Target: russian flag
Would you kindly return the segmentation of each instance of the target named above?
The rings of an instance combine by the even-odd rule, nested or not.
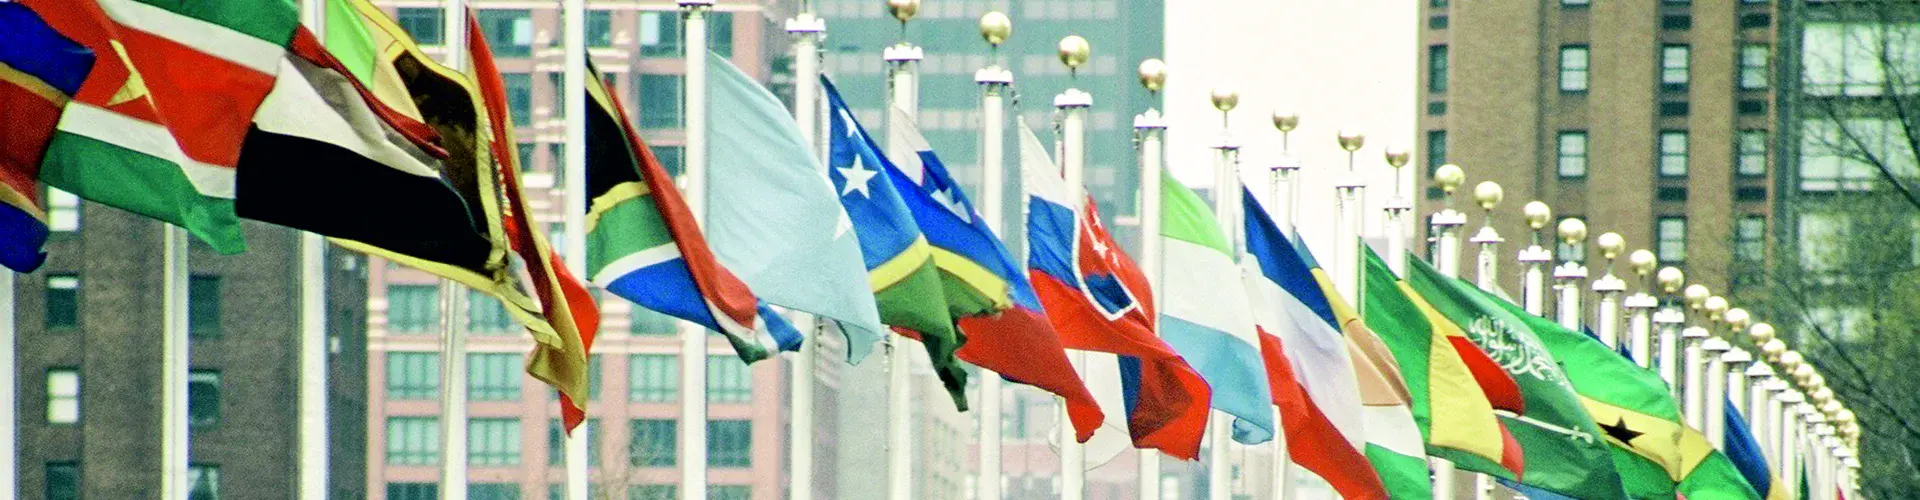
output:
[[[1092,199],[1072,200],[1068,189],[1032,131],[1022,122],[1021,169],[1027,194],[1028,274],[1065,348],[1086,352],[1084,380],[1107,415],[1126,415],[1126,420],[1108,419],[1085,448],[1089,466],[1100,464],[1131,445],[1185,459],[1197,458],[1208,415],[1209,387],[1192,367],[1155,334],[1153,298],[1145,276],[1102,227]],[[1086,208],[1077,214],[1074,205]]]

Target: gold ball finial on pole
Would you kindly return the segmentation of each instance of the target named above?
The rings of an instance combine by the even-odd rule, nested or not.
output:
[[[887,6],[891,15],[903,24],[914,18],[917,14],[921,5],[921,0],[887,0]]]
[[[1629,254],[1629,266],[1633,273],[1643,278],[1653,274],[1659,264],[1656,257],[1651,251],[1644,249],[1638,249]]]
[[[1804,362],[1803,356],[1796,351],[1785,348],[1782,342],[1783,351],[1779,357],[1779,362],[1783,371],[1784,376],[1793,376],[1793,372],[1799,368]]]
[[[1077,35],[1070,35],[1061,39],[1058,45],[1058,55],[1061,62],[1076,74],[1078,69],[1086,64],[1090,58],[1091,46],[1087,40]]]
[[[1289,133],[1298,127],[1300,118],[1298,112],[1289,107],[1277,107],[1273,113],[1272,120],[1275,128],[1284,134]]]
[[[1491,181],[1484,181],[1476,185],[1473,195],[1476,202],[1483,210],[1492,210],[1504,197],[1504,192],[1500,185]]]
[[[1392,144],[1384,149],[1384,158],[1387,164],[1393,168],[1397,169],[1402,168],[1410,162],[1410,152],[1406,146],[1402,144]]]
[[[1239,99],[1238,91],[1230,85],[1221,85],[1215,87],[1210,94],[1210,98],[1213,105],[1216,109],[1224,113],[1232,110],[1238,105]]]
[[[1456,191],[1465,181],[1465,176],[1462,168],[1453,164],[1445,164],[1438,168],[1433,175],[1434,181],[1445,194],[1450,195]]]
[[[1596,242],[1601,252],[1602,257],[1610,261],[1618,257],[1621,253],[1625,251],[1626,245],[1623,237],[1615,232],[1607,232],[1602,234],[1598,237]]]
[[[1337,139],[1340,148],[1350,153],[1357,151],[1363,146],[1365,138],[1361,132],[1351,129],[1343,128],[1338,132]]]
[[[1720,322],[1724,316],[1724,313],[1729,309],[1730,305],[1724,297],[1717,295],[1711,295],[1702,303],[1702,308],[1708,315],[1709,322]]]
[[[1776,339],[1776,333],[1774,328],[1771,324],[1764,322],[1756,322],[1747,328],[1747,334],[1755,344],[1763,347],[1767,344]]]
[[[1656,276],[1657,283],[1665,294],[1671,295],[1680,292],[1685,283],[1685,277],[1683,272],[1677,268],[1668,266],[1660,269]]]
[[[1168,72],[1167,66],[1162,60],[1155,58],[1143,60],[1138,68],[1139,78],[1142,86],[1152,93],[1159,93],[1164,87]]]
[[[1543,229],[1552,221],[1552,212],[1550,207],[1542,201],[1535,200],[1529,202],[1523,206],[1523,217],[1529,227],[1536,231]]]
[[[1773,338],[1764,342],[1760,346],[1762,352],[1765,359],[1770,362],[1783,363],[1783,357],[1787,349],[1783,341],[1777,338]]]
[[[1748,330],[1752,323],[1752,319],[1750,313],[1743,308],[1734,307],[1727,310],[1722,316],[1723,320],[1729,327],[1731,332],[1739,332]]]
[[[1568,218],[1561,221],[1557,227],[1557,232],[1562,242],[1571,245],[1577,244],[1585,240],[1588,234],[1587,227],[1583,220],[1576,218]]]
[[[1804,362],[1795,365],[1792,371],[1792,376],[1800,387],[1804,390],[1808,389],[1812,381],[1812,377],[1815,375],[1814,368]],[[1789,354],[1797,354],[1799,353],[1790,351]]]
[[[980,34],[985,41],[996,48],[1004,43],[1010,37],[1013,28],[1010,18],[1005,13],[998,11],[991,11],[983,14],[979,21]]]
[[[1689,309],[1698,310],[1704,306],[1711,293],[1704,285],[1696,284],[1692,284],[1687,286],[1683,292],[1683,298]]]

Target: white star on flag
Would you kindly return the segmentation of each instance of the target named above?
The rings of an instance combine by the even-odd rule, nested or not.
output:
[[[972,218],[969,210],[954,194],[954,187],[948,187],[941,189],[933,190],[929,194],[937,202],[961,219],[967,223],[972,224]]]
[[[879,172],[864,168],[863,155],[856,153],[853,157],[853,161],[849,167],[835,169],[841,172],[846,181],[840,196],[846,196],[851,193],[858,191],[862,197],[871,197],[868,185],[871,179],[876,176]]]

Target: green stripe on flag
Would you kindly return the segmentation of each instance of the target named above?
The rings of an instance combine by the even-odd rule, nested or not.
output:
[[[1386,490],[1392,499],[1425,499],[1432,498],[1432,487],[1429,476],[1426,461],[1422,458],[1404,455],[1374,444],[1368,444],[1365,448],[1365,456],[1378,474]]]
[[[55,133],[49,142],[42,164],[40,178],[45,183],[89,200],[183,227],[217,251],[226,254],[236,254],[247,250],[233,200],[205,196],[199,193],[177,164],[86,136],[62,131]]]
[[[276,45],[284,46],[290,41],[293,30],[299,26],[298,9],[293,0],[101,0],[103,6],[115,11],[136,3],[161,9],[182,16],[222,26]]]
[[[370,84],[373,80],[374,71],[380,54],[372,42],[373,36],[353,6],[345,0],[326,0],[325,22],[321,43],[335,56],[357,81]]]
[[[600,220],[609,222],[596,225],[587,235],[587,267],[589,276],[593,276],[609,264],[627,256],[665,245],[675,245],[674,240],[662,217],[646,195],[617,203],[603,213]]]
[[[1221,231],[1211,208],[1194,191],[1182,184],[1169,173],[1162,170],[1162,187],[1163,206],[1161,235],[1216,250],[1225,255],[1232,255],[1225,236]]]

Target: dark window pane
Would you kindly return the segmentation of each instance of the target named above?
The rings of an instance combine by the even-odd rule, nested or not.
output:
[[[631,422],[629,450],[631,464],[636,466],[653,467],[670,467],[676,464],[677,432],[677,421],[665,419],[636,419]]]
[[[608,47],[612,45],[613,36],[612,29],[612,12],[605,10],[588,10],[585,23],[586,44],[593,47]]]
[[[532,86],[531,75],[526,73],[506,73],[502,75],[506,94],[508,115],[511,115],[513,123],[517,126],[527,126],[531,124],[532,112],[531,108],[532,92]]]
[[[467,327],[469,332],[478,335],[495,335],[513,333],[514,323],[501,302],[492,296],[482,292],[472,290],[468,290],[467,317]]]
[[[219,466],[194,464],[190,466],[188,473],[188,500],[219,500],[220,472]]]
[[[396,22],[421,45],[438,45],[443,43],[443,31],[444,25],[443,10],[439,8],[397,8]]]
[[[216,276],[191,276],[189,282],[189,333],[191,337],[218,337],[221,333],[221,279]]]
[[[78,305],[80,280],[77,274],[51,274],[46,277],[45,298],[45,327],[50,330],[78,328]]]
[[[512,483],[471,483],[468,487],[468,500],[518,500],[520,496],[519,485]]]
[[[1447,103],[1444,101],[1436,101],[1432,102],[1429,102],[1427,108],[1427,115],[1434,116],[1444,115],[1447,110]]]
[[[746,420],[714,420],[708,422],[708,433],[709,465],[715,467],[749,467],[751,463],[751,422]]]
[[[1449,17],[1446,15],[1434,15],[1429,18],[1429,29],[1446,29],[1449,25]]]
[[[1688,115],[1689,107],[1687,101],[1667,101],[1659,103],[1660,116],[1667,117],[1683,117]]]
[[[733,53],[733,14],[725,12],[713,12],[709,14],[708,32],[709,50],[724,57],[730,57]]]
[[[532,19],[529,9],[482,9],[477,11],[476,17],[490,47],[496,55],[504,57],[524,57],[530,55],[534,33]]]
[[[1688,197],[1688,192],[1687,188],[1681,187],[1662,187],[1657,189],[1657,198],[1659,201],[1674,202],[1685,202]]]
[[[387,483],[386,498],[390,500],[438,500],[437,483]]]
[[[76,462],[51,462],[46,464],[45,473],[46,481],[45,498],[49,500],[79,500],[81,488],[80,464]]]
[[[220,421],[222,392],[220,372],[216,370],[195,370],[190,372],[188,392],[189,420],[193,426],[208,426],[216,424]]]
[[[438,328],[440,317],[439,291],[437,285],[389,285],[386,293],[388,304],[388,331],[400,333],[424,333]]]
[[[682,116],[683,98],[681,94],[682,82],[680,75],[666,74],[641,74],[638,81],[639,105],[635,112],[638,117],[639,126],[645,128],[668,128],[682,126]]]
[[[1738,101],[1737,107],[1740,114],[1747,115],[1754,115],[1765,114],[1767,111],[1767,104],[1764,100],[1750,99]]]
[[[1772,23],[1770,14],[1762,12],[1763,13],[1754,13],[1744,14],[1740,16],[1739,22],[1741,29],[1757,29],[1770,27]]]
[[[650,485],[637,485],[629,487],[629,500],[678,500],[677,485],[648,484]]]
[[[1691,27],[1691,15],[1667,15],[1662,17],[1662,29],[1669,30],[1689,30]]]
[[[1767,190],[1763,187],[1740,187],[1735,190],[1734,197],[1736,201],[1748,202],[1755,201],[1765,201],[1767,198]]]
[[[1447,133],[1443,130],[1427,131],[1425,154],[1427,159],[1427,171],[1430,177],[1441,166],[1447,163]]]
[[[751,487],[744,485],[712,485],[709,490],[708,500],[751,500]]]
[[[660,57],[680,57],[682,38],[678,12],[670,11],[642,11],[639,16],[639,30],[640,52],[641,56]]]
[[[1448,86],[1448,72],[1449,64],[1448,45],[1435,45],[1429,47],[1429,55],[1428,91],[1435,93],[1442,93],[1446,91]]]
[[[395,400],[426,400],[434,398],[438,393],[440,372],[439,363],[439,354],[434,352],[388,352],[387,357],[386,374],[386,384],[387,398]]]

